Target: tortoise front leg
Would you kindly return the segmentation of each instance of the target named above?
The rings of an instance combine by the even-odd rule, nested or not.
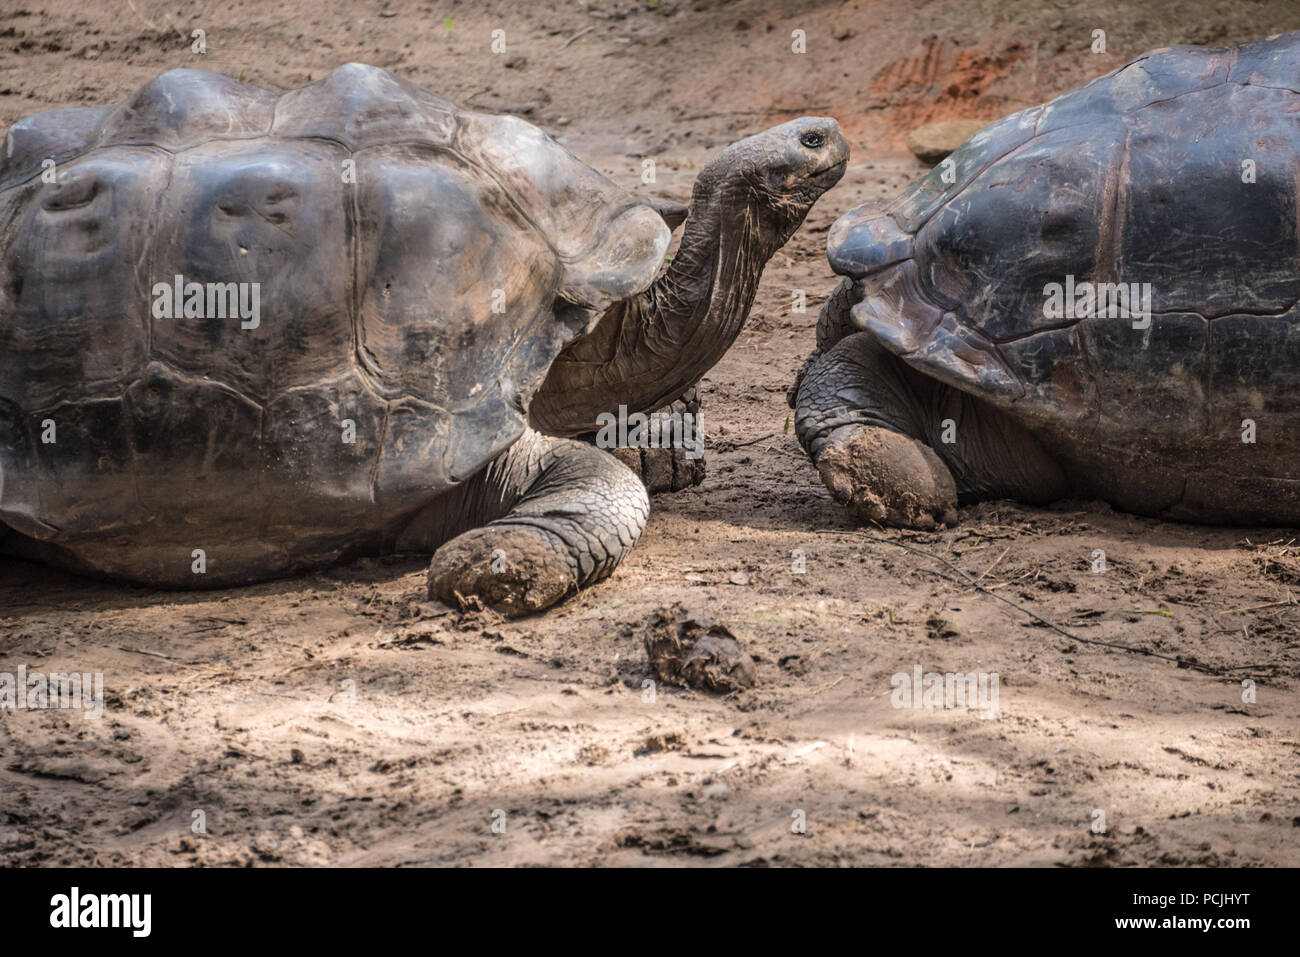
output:
[[[857,517],[882,523],[924,528],[956,521],[956,503],[1007,497],[1026,502],[1045,502],[1068,495],[1069,485],[1060,467],[1031,433],[990,405],[966,393],[918,374],[866,333],[854,333],[839,341],[805,368],[796,399],[796,432],[832,495]]]
[[[647,520],[650,504],[640,479],[610,455],[583,442],[540,435],[530,431],[468,483],[458,502],[445,505],[484,523],[448,540],[435,551],[428,573],[429,596],[450,604],[473,595],[507,616],[514,617],[546,609],[574,591],[608,576],[633,547]]]
[[[845,337],[803,369],[796,399],[795,431],[833,497],[855,516],[870,521],[916,527],[933,527],[936,521],[953,522],[958,491],[951,472],[926,441],[921,404],[882,349],[865,333]]]

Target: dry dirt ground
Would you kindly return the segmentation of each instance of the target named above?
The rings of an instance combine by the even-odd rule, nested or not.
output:
[[[659,192],[685,200],[697,167],[719,144],[803,112],[838,116],[855,151],[851,170],[767,271],[748,329],[704,383],[708,476],[702,487],[660,498],[636,551],[612,578],[542,616],[510,623],[425,602],[422,557],[369,560],[308,577],[208,593],[158,593],[89,582],[19,562],[0,563],[0,670],[103,672],[107,712],[98,722],[71,712],[0,712],[0,864],[350,865],[705,864],[718,865],[1300,865],[1299,542],[1296,531],[1167,525],[1080,501],[1043,509],[996,503],[963,509],[959,527],[926,534],[856,528],[831,501],[789,431],[785,391],[812,344],[815,309],[833,284],[823,253],[828,224],[857,202],[892,195],[923,168],[900,148],[903,133],[920,120],[997,116],[1050,97],[1151,47],[1180,42],[1234,42],[1300,26],[1297,3],[856,2],[813,3],[593,0],[536,5],[398,1],[297,4],[0,0],[0,124],[44,108],[115,102],[166,67],[203,66],[273,89],[295,88],[352,59],[387,67],[465,104],[522,113],[635,190],[646,157],[656,160]],[[660,685],[649,701],[642,631],[652,615],[674,609],[727,626],[756,658],[759,686],[724,698]],[[891,675],[914,670],[999,673],[998,717],[967,710],[899,710],[891,706]],[[506,30],[507,54],[490,54],[491,30]],[[1090,53],[1093,29],[1107,30],[1108,53]],[[207,54],[189,52],[193,28],[206,30]],[[793,289],[808,291],[808,312],[791,313]],[[806,30],[807,53],[790,52],[792,30]],[[1125,644],[1167,657],[1130,654],[1094,642]],[[997,596],[1078,636],[1068,639]],[[980,580],[974,591],[949,566]]]

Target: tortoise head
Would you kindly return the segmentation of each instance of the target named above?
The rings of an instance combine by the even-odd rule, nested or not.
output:
[[[777,126],[729,145],[704,167],[695,184],[693,205],[713,205],[723,216],[752,216],[778,249],[790,238],[819,197],[840,180],[849,160],[849,148],[834,118],[804,117]]]

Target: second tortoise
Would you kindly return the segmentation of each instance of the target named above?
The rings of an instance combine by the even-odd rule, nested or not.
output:
[[[1297,169],[1300,165],[1300,32],[1234,48],[1174,48],[1154,51],[1047,104],[1015,114],[984,129],[889,205],[853,209],[834,225],[827,240],[831,266],[845,278],[824,305],[817,324],[817,349],[806,363],[794,394],[798,436],[835,499],[863,520],[922,527],[955,520],[957,504],[999,497],[1040,504],[1064,497],[1095,497],[1137,514],[1211,523],[1300,525],[1300,236],[1297,231]]]

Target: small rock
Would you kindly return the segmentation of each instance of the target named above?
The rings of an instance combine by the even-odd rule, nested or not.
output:
[[[938,163],[960,146],[975,133],[984,128],[988,124],[979,120],[946,120],[917,128],[907,135],[906,144],[909,150],[923,162],[933,165]]]
[[[253,850],[264,859],[273,860],[278,859],[279,843],[274,834],[268,831],[262,831],[254,837],[251,846]]]
[[[832,26],[831,34],[833,38],[838,41],[843,41],[855,35],[852,28],[839,24]]]
[[[729,579],[730,583],[734,585],[745,586],[750,585],[751,579],[747,572],[739,571],[732,574]]]

